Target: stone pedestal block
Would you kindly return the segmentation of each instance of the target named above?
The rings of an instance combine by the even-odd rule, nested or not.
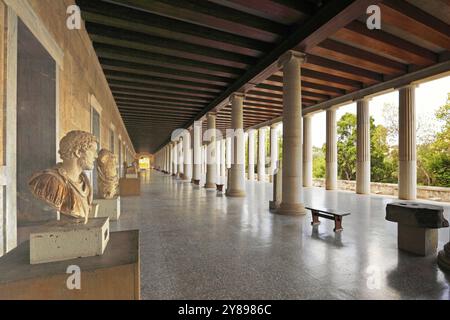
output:
[[[420,203],[408,202],[394,202],[386,205],[386,220],[398,223],[398,248],[412,253],[424,256],[435,253],[437,249],[438,237],[438,228],[448,227],[450,223],[443,217],[443,207]]]
[[[139,249],[139,230],[115,232],[110,233],[110,241],[103,255],[35,265],[29,264],[28,259],[30,248],[30,241],[25,242],[0,259],[0,300],[129,300],[140,299],[140,272]],[[69,277],[74,277],[74,271],[68,266],[75,266],[79,268],[80,280],[80,289],[69,289],[67,283],[72,283]]]
[[[98,204],[98,210],[97,217],[101,218],[103,217],[107,217],[112,221],[117,221],[119,218],[121,213],[120,206],[120,197],[119,197],[115,199],[98,199],[94,200],[94,204]]]
[[[87,224],[79,223],[75,223],[68,221],[57,221],[48,223],[46,231],[30,234],[30,264],[36,264],[61,261],[83,257],[102,255],[106,247],[109,240],[109,218],[96,218],[89,220]]]
[[[438,229],[434,229],[414,227],[402,224],[398,224],[398,248],[405,251],[422,256],[426,256],[431,254],[435,254],[437,250],[438,240]]]
[[[120,190],[120,195],[121,197],[134,196],[140,196],[140,180],[137,178],[121,178],[119,182]]]
[[[273,176],[273,200],[269,202],[269,209],[272,210],[276,210],[279,208],[282,198],[282,169],[280,168],[276,169],[275,173]]]

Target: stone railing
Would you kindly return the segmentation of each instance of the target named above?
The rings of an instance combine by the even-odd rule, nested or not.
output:
[[[435,201],[446,202],[450,202],[450,188],[441,187],[423,186],[417,186],[417,197],[420,199],[425,199]],[[398,184],[380,183],[371,182],[371,193],[376,194],[385,195],[398,196]],[[338,189],[342,190],[355,191],[356,189],[356,181],[338,180]],[[325,187],[325,179],[314,179],[312,184],[316,187]]]

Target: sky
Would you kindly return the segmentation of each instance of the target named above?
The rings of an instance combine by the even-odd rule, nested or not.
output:
[[[435,125],[431,126],[435,131],[439,131],[441,126],[434,118],[434,114],[436,110],[447,102],[448,94],[450,91],[450,76],[422,83],[415,89],[416,97],[416,119],[422,118],[431,121],[436,121]],[[398,108],[398,91],[394,91],[386,94],[380,95],[372,98],[369,103],[370,114],[374,119],[376,125],[385,124],[382,111],[385,103],[390,103]],[[321,112],[314,115],[312,119],[313,137],[313,146],[320,147],[324,144],[326,139],[325,130],[325,125],[326,121],[325,112]],[[356,103],[352,103],[341,107],[336,111],[336,119],[339,120],[341,116],[348,112],[356,114]]]

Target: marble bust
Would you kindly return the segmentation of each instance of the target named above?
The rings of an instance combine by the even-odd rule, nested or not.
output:
[[[117,163],[116,156],[107,149],[102,149],[99,153],[97,158],[98,188],[98,193],[100,198],[107,199],[113,199],[117,198],[118,194],[119,177],[117,171]]]
[[[32,193],[36,197],[44,201],[67,218],[76,222],[80,222],[87,223],[92,208],[93,194],[90,182],[84,171],[94,169],[94,162],[97,157],[97,141],[95,136],[90,133],[82,131],[71,131],[61,139],[59,147],[59,152],[62,162],[57,164],[55,167],[37,173],[32,176],[28,183]]]

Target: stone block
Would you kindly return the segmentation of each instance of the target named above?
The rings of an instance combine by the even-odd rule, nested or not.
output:
[[[109,218],[95,218],[89,220],[87,224],[79,223],[75,223],[71,221],[57,221],[48,223],[45,231],[30,234],[30,264],[36,264],[61,261],[83,257],[97,256],[103,254],[109,240]]]
[[[273,200],[269,202],[269,209],[272,210],[276,210],[279,208],[282,198],[282,168],[277,168],[273,177]]]
[[[98,204],[98,212],[97,217],[101,218],[106,217],[107,217],[112,221],[117,221],[119,218],[121,213],[120,206],[120,197],[119,197],[115,199],[95,199],[93,203]]]
[[[3,257],[0,261],[0,300],[129,300],[140,299],[139,230],[111,232],[109,243],[103,255],[49,263],[33,265],[29,264],[28,260],[30,248],[30,242],[26,241]],[[68,280],[73,274],[67,272],[69,266],[75,266],[79,267],[81,277],[80,289],[69,289],[67,285]]]
[[[444,207],[420,203],[408,202],[396,202],[387,204],[386,209],[386,220],[409,226],[425,228],[437,228],[448,227],[449,225],[448,221],[444,217],[443,212],[443,208]]]
[[[140,179],[136,178],[121,178],[119,181],[120,192],[120,196],[122,197],[133,196],[140,196]]]
[[[398,223],[398,249],[406,251],[418,255],[422,256],[426,256],[431,254],[435,254],[437,250],[438,240],[438,229],[423,228],[406,225]]]

